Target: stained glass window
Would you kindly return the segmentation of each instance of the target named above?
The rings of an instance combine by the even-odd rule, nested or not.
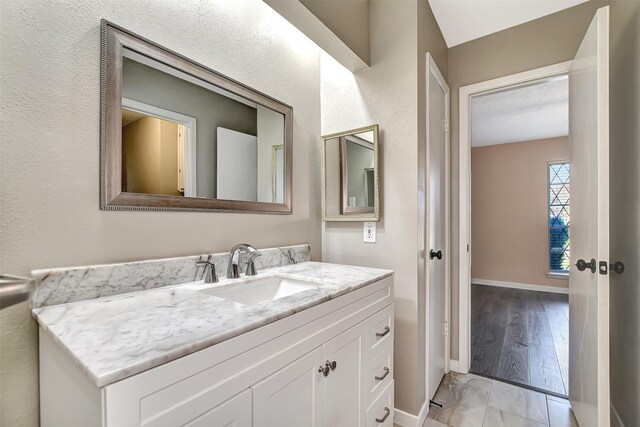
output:
[[[556,272],[563,273],[568,272],[569,268],[570,240],[570,207],[569,203],[570,199],[570,166],[568,162],[561,163],[552,163],[548,164],[549,192],[549,262],[550,272]]]

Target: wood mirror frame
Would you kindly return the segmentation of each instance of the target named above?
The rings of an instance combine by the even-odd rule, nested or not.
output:
[[[293,141],[292,137],[293,117],[292,107],[223,75],[106,20],[101,20],[101,133],[100,137],[101,153],[100,208],[104,210],[191,211],[285,214],[292,214],[292,195]],[[122,187],[122,114],[123,55],[125,47],[227,91],[283,114],[284,118],[284,194],[283,203],[232,200],[123,192]]]

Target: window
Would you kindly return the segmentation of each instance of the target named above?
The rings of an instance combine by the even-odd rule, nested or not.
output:
[[[567,273],[569,269],[570,239],[570,208],[569,204],[570,198],[570,165],[567,161],[560,163],[549,163],[548,168],[549,196],[549,268],[551,273]]]

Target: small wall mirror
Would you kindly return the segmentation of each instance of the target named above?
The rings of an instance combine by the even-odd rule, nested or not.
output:
[[[366,127],[339,133],[324,136],[323,191],[323,221],[379,221],[379,169],[378,124]]]
[[[101,208],[109,210],[196,210],[277,213],[291,213],[292,139],[292,108],[276,100],[106,21],[102,21],[102,193]]]

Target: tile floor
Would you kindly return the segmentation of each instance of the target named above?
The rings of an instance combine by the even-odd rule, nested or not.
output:
[[[570,406],[567,400],[516,386],[474,375],[449,372],[444,378],[433,400],[443,405],[442,409],[431,404],[428,418],[453,427],[578,427]],[[425,426],[435,425],[426,422]]]

